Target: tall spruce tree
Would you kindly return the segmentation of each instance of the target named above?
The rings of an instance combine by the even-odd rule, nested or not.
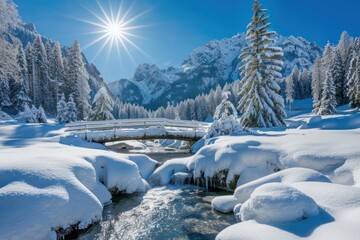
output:
[[[337,48],[334,52],[334,58],[329,70],[333,76],[335,89],[335,94],[336,98],[337,106],[341,106],[347,103],[347,87],[346,82],[344,65],[341,56],[340,52]]]
[[[295,82],[299,77],[299,71],[297,66],[295,66],[292,71],[290,75],[285,79],[286,85],[286,90],[285,88],[286,96],[286,100],[289,104],[289,108],[291,105],[291,104],[294,100],[294,90]]]
[[[48,62],[45,47],[39,34],[35,39],[33,43],[32,49],[33,55],[32,64],[33,70],[32,68],[33,74],[33,103],[37,106],[43,105],[45,111],[49,111],[53,110],[49,100],[50,94],[50,79],[48,71]]]
[[[321,59],[319,56],[315,61],[312,72],[312,82],[311,86],[312,90],[313,106],[313,113],[317,114],[319,110],[321,103],[323,78],[322,63]]]
[[[77,121],[78,117],[77,116],[77,107],[72,95],[71,93],[69,96],[69,99],[66,105],[67,112],[66,113],[66,122],[73,122]]]
[[[56,119],[60,124],[68,122],[67,121],[67,111],[68,111],[67,107],[67,103],[65,102],[65,98],[64,94],[62,94],[60,99],[57,104],[57,114]]]
[[[24,111],[25,105],[30,105],[31,101],[29,97],[29,85],[27,71],[27,63],[25,53],[23,47],[19,43],[18,47],[17,56],[17,63],[19,67],[19,81],[15,82],[15,83],[12,88],[12,100],[13,106],[12,106],[14,113],[18,114],[20,112]]]
[[[60,101],[59,100],[59,96],[63,93],[62,89],[64,84],[65,76],[65,71],[64,67],[62,54],[61,47],[59,43],[60,42],[55,42],[53,56],[51,63],[52,67],[52,75],[54,82],[55,94],[56,102]]]
[[[79,42],[76,39],[70,50],[69,62],[68,67],[69,69],[66,86],[67,87],[66,94],[68,97],[72,93],[77,107],[78,113],[78,118],[84,120],[88,119],[91,111],[91,107],[89,103],[90,98],[89,94],[90,92],[90,88],[88,82],[88,75],[86,70],[84,66],[84,63],[80,48]]]
[[[330,115],[337,111],[335,110],[336,104],[335,90],[334,81],[334,77],[331,70],[329,69],[326,73],[326,77],[322,87],[322,92],[321,105],[319,109],[319,115]]]
[[[355,55],[354,55],[351,61],[348,76],[349,81],[348,82],[348,96],[350,100],[350,106],[353,108],[360,109],[360,57]]]
[[[93,103],[95,104],[94,111],[92,116],[92,120],[110,120],[114,119],[113,115],[112,114],[113,109],[112,104],[113,106],[112,100],[108,94],[106,89],[107,88],[103,87],[99,89],[94,98]]]
[[[341,56],[341,59],[344,66],[345,70],[347,70],[349,63],[349,57],[350,51],[352,44],[352,39],[346,31],[344,31],[341,36],[337,47]]]
[[[242,114],[241,119],[241,123],[243,127],[263,127],[284,126],[286,114],[284,108],[284,99],[279,95],[280,89],[277,79],[282,77],[281,72],[283,63],[281,60],[283,53],[281,48],[271,46],[276,41],[271,37],[276,33],[266,30],[271,24],[266,22],[269,18],[266,14],[267,10],[261,9],[261,5],[259,1],[255,0],[253,6],[254,14],[252,18],[252,22],[247,26],[248,30],[246,36],[248,46],[243,49],[243,53],[240,56],[245,64],[241,67],[242,89],[239,94],[241,98],[239,102],[238,108]]]

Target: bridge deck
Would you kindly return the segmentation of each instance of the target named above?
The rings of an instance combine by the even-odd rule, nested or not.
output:
[[[79,137],[89,141],[102,143],[115,141],[128,140],[166,139],[173,139],[189,141],[196,141],[202,138],[206,133],[209,127],[208,123],[194,121],[162,119],[128,119],[124,120],[99,121],[83,122],[75,122],[66,125],[68,131],[74,132]]]

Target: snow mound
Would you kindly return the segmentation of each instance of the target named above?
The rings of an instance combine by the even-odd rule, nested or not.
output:
[[[230,195],[231,196],[223,196],[215,197],[211,202],[212,207],[218,211],[222,212],[223,213],[227,213],[232,212],[236,204],[238,203],[236,198],[234,196]]]
[[[360,128],[360,112],[356,112],[355,110],[347,110],[340,112],[332,116],[324,116],[323,118],[320,116],[314,116],[310,117],[306,126],[309,128],[316,128],[332,130],[349,129],[353,129]]]
[[[234,195],[237,198],[238,202],[243,203],[250,198],[250,196],[254,191],[258,187],[267,183],[271,183],[275,182],[289,184],[297,182],[304,182],[308,181],[321,182],[331,182],[326,176],[314,170],[303,168],[292,168],[283,170],[253,181],[240,186],[235,190]]]
[[[202,148],[186,163],[189,170],[193,172],[195,178],[204,177],[208,182],[216,174],[223,170],[227,170],[226,180],[226,184],[228,184],[235,179],[235,176],[240,176],[240,178],[236,185],[242,184],[267,175],[273,173],[278,164],[279,155],[273,151],[263,150],[258,148],[261,144],[256,141],[239,142],[239,137],[230,136],[220,138],[215,144],[205,146]]]
[[[143,150],[147,148],[148,147],[144,144],[138,141],[134,140],[126,140],[128,141],[123,141],[117,142],[114,144],[106,144],[106,146],[111,146],[113,148],[125,150]]]
[[[170,183],[171,180],[174,174],[181,172],[188,172],[188,170],[185,163],[188,158],[180,158],[178,159],[174,159],[166,161],[165,163],[155,170],[153,174],[148,178],[148,181],[150,185],[158,186],[162,186]]]
[[[146,179],[154,172],[156,165],[160,164],[155,160],[145,155],[141,154],[130,154],[132,155],[127,155],[123,157],[126,158],[129,160],[134,162],[138,166],[140,173],[140,174],[143,179]]]
[[[66,158],[53,156],[49,159],[44,157],[40,157],[32,159],[26,159],[22,154],[31,156],[33,151],[28,150],[18,154],[16,158],[11,158],[5,155],[0,164],[0,202],[0,206],[6,206],[1,209],[0,228],[0,236],[4,239],[25,239],[31,236],[36,236],[40,239],[48,238],[52,228],[56,228],[61,227],[65,228],[70,225],[80,223],[79,227],[80,229],[85,227],[93,222],[101,219],[103,204],[111,201],[111,196],[105,187],[96,178],[96,174],[95,170],[90,163],[84,160],[67,157]]]
[[[332,239],[338,239],[355,240],[359,239],[360,231],[359,225],[360,219],[360,188],[332,183],[312,182],[298,182],[290,185],[312,198],[320,206],[318,215],[304,220],[285,224],[272,224],[268,225],[259,223],[253,220],[243,222],[230,226],[218,234],[216,240],[229,240],[246,239],[251,240],[264,239],[271,240],[286,239],[292,240],[309,239],[313,240]]]
[[[355,158],[347,160],[343,165],[335,170],[334,175],[334,180],[338,183],[344,184],[347,185],[353,185],[359,187],[360,187],[360,157],[355,157]]]
[[[313,199],[291,186],[279,183],[270,183],[258,187],[251,195],[250,199],[243,204],[240,210],[241,221],[255,220],[260,223],[287,223],[301,220],[310,217],[318,215],[319,211],[318,206]]]
[[[130,193],[146,190],[149,186],[141,177],[138,166],[133,162],[120,155],[110,151],[106,151],[103,145],[85,142],[77,138],[66,136],[62,125],[48,124],[10,124],[0,126],[0,201],[0,239],[27,239],[32,236],[41,239],[49,239],[54,236],[54,230],[61,228],[65,229],[73,225],[81,229],[85,228],[90,224],[101,219],[104,205],[112,201],[110,191]]]

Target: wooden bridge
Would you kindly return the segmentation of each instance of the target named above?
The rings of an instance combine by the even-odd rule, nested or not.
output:
[[[210,125],[204,122],[183,120],[174,120],[162,118],[150,118],[148,119],[125,119],[119,120],[76,122],[66,124],[66,132],[72,132],[77,136],[87,141],[102,143],[126,140],[140,140],[163,139],[171,139],[182,140],[191,142],[195,142],[204,137]]]

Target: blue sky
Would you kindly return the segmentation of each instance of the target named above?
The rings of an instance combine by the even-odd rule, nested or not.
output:
[[[132,41],[144,51],[146,56],[135,48],[128,45],[133,60],[122,50],[120,58],[116,50],[105,47],[101,54],[95,55],[102,45],[102,41],[84,50],[85,54],[89,60],[95,63],[107,81],[111,81],[132,76],[138,64],[145,63],[154,63],[162,68],[170,65],[178,67],[193,49],[206,44],[209,40],[230,37],[240,32],[244,32],[252,14],[251,6],[252,0],[140,0],[136,1],[124,0],[124,9],[129,8],[134,1],[129,16],[135,16],[145,11],[145,13],[133,22],[132,25],[146,25],[146,27],[132,31],[143,38],[131,38]],[[359,0],[262,0],[264,7],[268,9],[271,16],[272,29],[285,36],[290,35],[301,36],[322,46],[328,41],[336,44],[342,31],[347,30],[351,36],[360,36],[360,18],[358,14],[360,7]],[[58,40],[61,44],[70,46],[74,39],[78,39],[83,47],[92,42],[98,35],[91,35],[83,34],[94,30],[94,27],[75,18],[97,21],[87,8],[100,15],[100,10],[95,0],[14,0],[19,7],[20,14],[25,22],[34,22],[39,33],[53,40]],[[109,0],[99,0],[104,7],[108,10]],[[110,0],[111,4],[116,7],[119,1]]]

